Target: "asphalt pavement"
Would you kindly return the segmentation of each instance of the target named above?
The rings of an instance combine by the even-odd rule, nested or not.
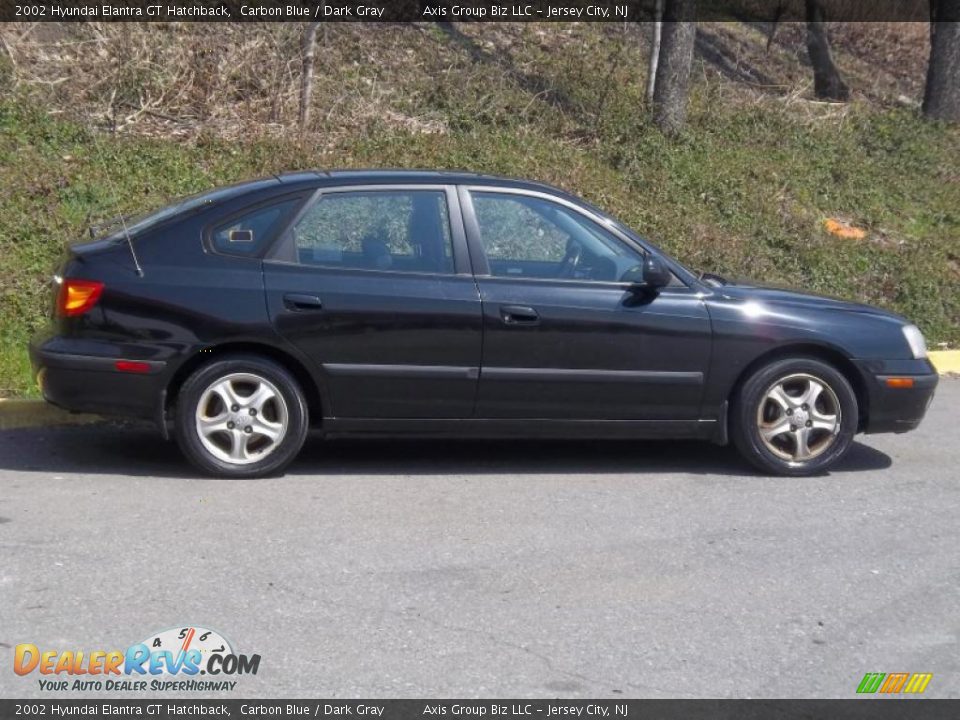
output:
[[[21,677],[12,672],[14,647],[23,642],[54,650],[120,650],[166,628],[193,626],[216,629],[241,653],[261,655],[259,673],[240,677],[229,697],[851,697],[866,672],[933,672],[926,697],[960,697],[960,381],[944,380],[922,428],[906,435],[861,436],[841,466],[822,478],[765,478],[747,468],[732,449],[687,442],[312,441],[282,478],[246,481],[201,478],[149,427],[107,425],[0,432],[0,697],[41,697],[37,672]],[[91,693],[136,698],[137,693]]]

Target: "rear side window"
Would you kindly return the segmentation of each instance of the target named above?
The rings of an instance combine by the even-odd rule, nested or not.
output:
[[[454,266],[446,192],[429,190],[385,190],[378,191],[337,192],[324,195],[304,213],[290,231],[297,260],[301,265],[426,273],[453,273]]]
[[[215,226],[211,234],[211,241],[214,249],[220,253],[245,256],[257,255],[270,241],[281,228],[283,223],[299,203],[302,198],[292,198],[277,203],[259,207],[247,213],[236,216],[221,225]]]

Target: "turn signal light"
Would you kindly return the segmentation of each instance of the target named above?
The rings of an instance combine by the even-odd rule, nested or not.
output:
[[[915,379],[907,377],[890,377],[885,380],[887,387],[901,389],[906,389],[913,388]]]
[[[103,282],[64,278],[61,283],[58,298],[57,307],[59,315],[69,317],[83,314],[94,306],[99,299],[104,287]]]

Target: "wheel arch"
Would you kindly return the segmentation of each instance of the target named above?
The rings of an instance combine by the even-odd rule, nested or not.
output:
[[[853,362],[839,349],[826,345],[814,343],[791,343],[770,350],[753,359],[739,374],[727,394],[727,401],[732,408],[741,388],[748,378],[761,367],[775,361],[787,358],[807,357],[825,362],[833,367],[847,379],[854,391],[858,408],[857,432],[863,432],[869,413],[869,395],[865,379]]]
[[[163,416],[165,425],[170,422],[171,411],[175,404],[181,388],[186,379],[201,367],[223,356],[236,353],[260,355],[278,363],[291,373],[303,390],[307,405],[311,425],[321,424],[323,402],[320,389],[311,373],[303,362],[290,353],[267,343],[243,341],[231,341],[199,349],[178,367],[164,389]]]

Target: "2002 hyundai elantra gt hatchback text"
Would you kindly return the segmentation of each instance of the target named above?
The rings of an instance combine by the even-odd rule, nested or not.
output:
[[[289,174],[210,191],[129,223],[102,239],[72,245],[58,274],[54,322],[31,343],[31,358],[45,399],[69,410],[154,419],[198,468],[217,475],[247,477],[279,472],[297,455],[312,425],[328,436],[350,434],[610,438],[703,438],[725,445],[730,438],[748,460],[765,472],[798,476],[823,471],[845,454],[856,432],[902,432],[918,427],[938,382],[917,327],[881,309],[789,291],[733,284],[713,275],[696,275],[617,221],[561,190],[536,183],[463,173],[402,171],[344,171]]]

